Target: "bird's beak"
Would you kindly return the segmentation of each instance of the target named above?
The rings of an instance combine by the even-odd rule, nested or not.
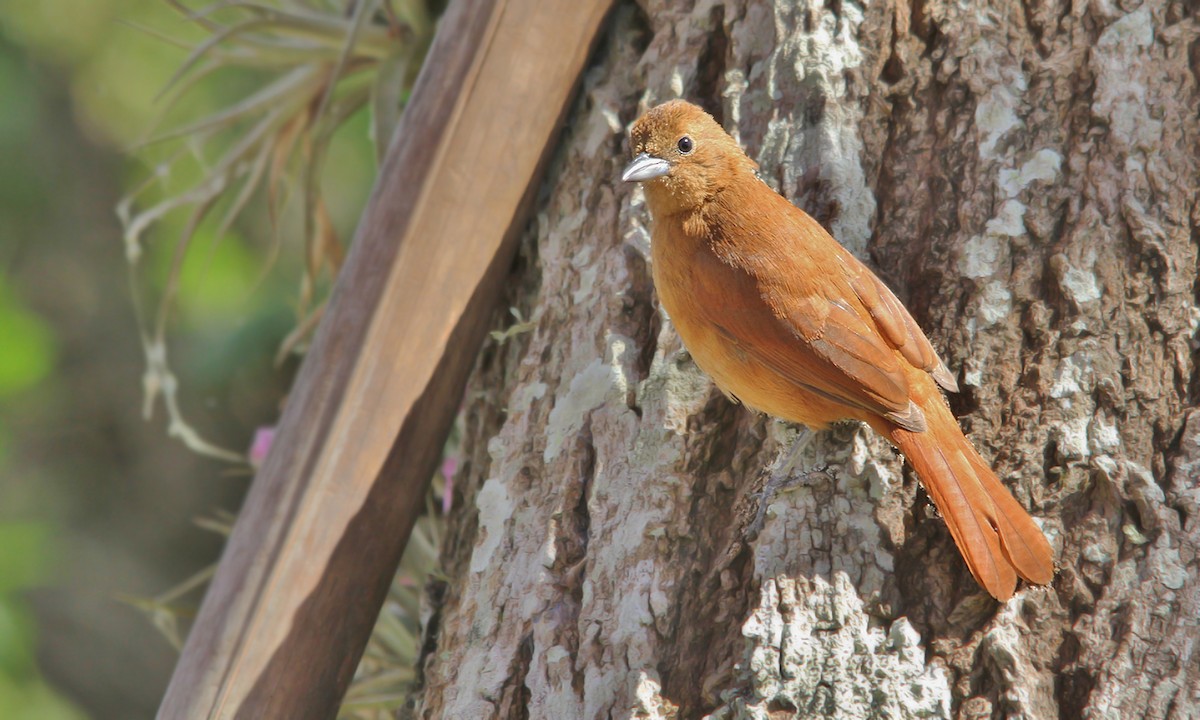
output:
[[[636,156],[623,172],[621,179],[626,182],[640,182],[654,179],[666,175],[670,169],[670,164],[666,160],[652,156],[643,152]]]

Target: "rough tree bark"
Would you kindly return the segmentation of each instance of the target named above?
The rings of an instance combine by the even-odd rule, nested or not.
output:
[[[534,325],[484,349],[466,403],[468,453],[444,558],[447,581],[431,588],[422,688],[410,713],[420,718],[1147,717],[1200,717],[1200,373],[1197,368],[1197,247],[1200,242],[1200,23],[1195,2],[992,0],[988,3],[925,1],[646,0],[621,6],[585,80],[513,275],[509,300]],[[994,603],[974,583],[943,524],[899,456],[868,429],[848,424],[817,435],[803,463],[829,468],[774,499],[759,537],[745,537],[757,491],[794,430],[729,403],[694,366],[655,300],[648,267],[648,219],[637,192],[616,180],[627,157],[626,128],[646,106],[679,94],[703,103],[741,140],[770,182],[878,270],[911,308],[965,389],[950,401],[976,445],[1047,531],[1061,567],[1051,588],[1026,588],[1005,606]]]

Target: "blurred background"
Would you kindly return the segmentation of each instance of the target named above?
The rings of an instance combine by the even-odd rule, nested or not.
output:
[[[219,554],[224,511],[235,511],[252,475],[248,463],[200,454],[173,436],[161,394],[145,419],[146,345],[154,345],[158,306],[175,276],[178,295],[162,326],[173,375],[150,376],[151,385],[178,380],[179,429],[234,455],[247,453],[257,429],[274,425],[296,364],[297,328],[312,317],[336,267],[336,253],[306,245],[304,219],[288,221],[260,188],[222,233],[212,217],[192,229],[187,208],[157,217],[134,243],[115,211],[122,199],[141,188],[130,208],[133,213],[203,180],[232,140],[190,143],[191,138],[139,148],[155,128],[169,128],[228,106],[279,74],[270,65],[213,72],[176,103],[162,92],[206,31],[164,0],[0,0],[0,426],[0,719],[152,718],[177,656],[170,640],[175,620],[194,610],[199,595],[162,595],[205,569]],[[369,106],[349,106],[326,129],[330,146],[319,166],[322,236],[339,246],[349,237],[375,174],[377,124]],[[343,12],[347,3],[306,0],[295,7]]]

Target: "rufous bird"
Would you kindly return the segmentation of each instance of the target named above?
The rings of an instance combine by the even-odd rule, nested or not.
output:
[[[658,297],[697,365],[723,390],[749,407],[817,430],[845,418],[865,422],[899,449],[909,461],[944,519],[971,573],[990,594],[1002,602],[1012,597],[1019,576],[1034,584],[1049,584],[1054,574],[1052,551],[1043,533],[964,436],[941,391],[957,391],[957,383],[909,312],[888,287],[812,218],[769,187],[757,176],[757,166],[711,116],[688,102],[676,99],[649,110],[631,129],[632,160],[621,179],[642,184],[652,221],[652,271]]]

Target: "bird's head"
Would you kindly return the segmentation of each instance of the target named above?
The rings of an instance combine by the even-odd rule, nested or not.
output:
[[[758,167],[709,114],[699,107],[683,100],[672,100],[650,109],[634,124],[630,134],[631,149],[634,157],[622,174],[622,181],[643,183],[651,211],[656,215],[697,210],[722,189],[746,175],[752,176]]]

